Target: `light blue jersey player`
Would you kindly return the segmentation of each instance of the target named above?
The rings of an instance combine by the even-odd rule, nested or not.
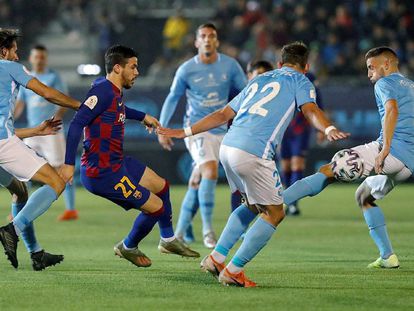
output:
[[[180,138],[206,131],[224,124],[230,119],[234,119],[229,131],[224,137],[220,151],[220,158],[232,191],[239,190],[245,198],[245,202],[232,212],[213,252],[202,260],[200,267],[216,276],[222,284],[253,288],[257,284],[246,277],[243,268],[267,243],[284,217],[281,181],[274,160],[275,149],[283,137],[284,132],[291,120],[296,109],[302,111],[315,127],[322,131],[326,130],[328,140],[344,139],[349,135],[339,131],[332,126],[329,121],[315,103],[316,97],[314,86],[304,74],[308,69],[308,48],[302,43],[296,42],[283,47],[281,68],[263,74],[250,81],[246,88],[224,108],[213,113],[202,120],[183,130],[159,129],[160,134]],[[261,215],[249,228],[241,245],[228,265],[225,265],[225,260],[230,250],[253,221],[259,213]]]
[[[7,256],[13,267],[18,268],[17,252],[18,234],[21,234],[25,242],[35,242],[27,240],[33,227],[32,222],[46,211],[58,197],[64,189],[65,183],[53,168],[42,158],[24,144],[15,133],[14,126],[14,114],[16,97],[20,87],[25,87],[61,106],[76,109],[80,107],[80,102],[75,100],[44,84],[30,74],[18,61],[17,50],[17,42],[18,34],[15,30],[5,29],[0,29],[0,174],[8,174],[0,179],[2,184],[10,190],[12,194],[19,196],[19,199],[13,207],[15,212],[13,221],[7,225],[0,228],[0,240]],[[31,254],[34,270],[41,270],[62,261],[63,255],[54,255],[47,253],[36,244],[32,244],[34,248]],[[27,199],[24,182],[31,180],[46,184],[37,190]],[[6,181],[4,177],[9,177]]]
[[[54,117],[55,120],[62,120],[67,108],[57,106],[51,103],[41,96],[26,88],[21,88],[18,95],[16,103],[16,111],[15,116],[18,117],[21,113],[24,107],[26,107],[26,115],[29,127],[33,127],[38,125],[44,120]],[[34,150],[48,161],[49,164],[58,169],[64,162],[66,144],[63,130],[55,135],[30,137],[24,140],[25,144]],[[48,52],[45,46],[41,45],[36,45],[30,50],[29,62],[31,66],[31,70],[30,74],[35,77],[44,84],[54,88],[66,94],[68,89],[61,79],[58,73],[53,70],[48,68]],[[78,213],[75,207],[75,186],[71,184],[67,184],[65,188],[64,195],[66,210],[58,219],[63,221],[68,220],[74,220],[78,218]]]
[[[211,24],[203,24],[197,28],[195,45],[199,53],[179,67],[176,74],[168,96],[165,101],[161,113],[160,122],[164,127],[168,126],[170,120],[181,97],[185,94],[187,99],[186,112],[184,118],[184,125],[189,126],[216,110],[225,106],[231,97],[240,92],[246,84],[246,78],[242,69],[235,59],[217,52],[219,43],[215,26]],[[215,189],[218,177],[219,151],[220,144],[228,127],[224,124],[219,127],[198,135],[186,138],[185,142],[194,162],[201,175],[201,179],[198,189],[190,185],[183,201],[175,234],[181,239],[191,222],[193,206],[193,202],[198,199],[203,225],[203,239],[206,247],[212,248],[217,244],[212,224],[212,216],[215,198]],[[166,150],[171,150],[172,142],[170,138],[159,136],[159,142]]]
[[[372,238],[379,250],[380,256],[377,260],[368,265],[368,268],[399,268],[399,261],[392,248],[387,232],[384,215],[375,201],[384,197],[399,183],[410,177],[414,171],[414,83],[398,72],[398,58],[395,52],[387,47],[377,47],[367,52],[366,57],[368,72],[368,77],[375,86],[375,96],[381,120],[382,128],[378,140],[352,148],[363,159],[364,169],[362,177],[367,177],[356,191],[356,201],[361,208]],[[336,181],[330,163],[319,169],[318,173],[307,177],[295,183],[284,192],[284,199],[286,204],[307,196],[313,196],[319,193],[329,184]],[[373,174],[379,175],[369,176]]]

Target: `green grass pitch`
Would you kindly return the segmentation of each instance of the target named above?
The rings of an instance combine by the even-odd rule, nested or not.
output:
[[[301,201],[303,215],[297,218],[286,218],[268,245],[247,267],[246,274],[260,285],[256,289],[227,288],[220,285],[210,276],[199,271],[199,260],[191,260],[171,255],[162,255],[157,252],[158,228],[142,243],[141,248],[153,261],[152,268],[139,268],[113,255],[112,246],[126,235],[137,212],[125,212],[120,208],[83,190],[77,191],[77,205],[80,211],[80,218],[77,222],[59,223],[55,219],[63,209],[63,199],[59,200],[49,211],[36,222],[38,237],[46,250],[65,254],[65,262],[42,272],[31,271],[29,256],[20,242],[18,254],[20,266],[16,272],[7,261],[4,255],[0,253],[0,310],[301,310],[414,310],[414,185],[401,185],[379,204],[383,207],[394,248],[399,257],[402,267],[396,270],[367,270],[366,265],[377,258],[377,251],[369,236],[365,222],[353,199],[356,185],[344,186],[331,186],[319,196]],[[220,186],[217,193],[217,203],[214,218],[217,232],[221,232],[229,213],[229,189],[225,186]],[[172,197],[176,221],[180,204],[185,191],[184,187],[172,186]],[[9,194],[2,190],[0,196],[3,210],[1,223],[5,223],[10,199]],[[195,225],[198,241],[193,245],[203,256],[209,252],[201,246],[200,221],[197,215]]]

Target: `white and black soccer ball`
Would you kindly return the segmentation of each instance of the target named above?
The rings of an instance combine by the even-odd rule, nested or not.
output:
[[[336,179],[343,182],[351,182],[361,178],[364,170],[364,164],[363,160],[357,151],[350,149],[344,149],[337,152],[333,157],[331,163],[333,172]]]

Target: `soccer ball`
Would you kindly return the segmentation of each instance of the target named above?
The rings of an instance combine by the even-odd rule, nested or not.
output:
[[[336,179],[340,181],[346,182],[350,182],[354,181],[358,179],[362,176],[364,169],[364,165],[363,160],[357,151],[350,149],[345,149],[337,152],[333,157],[331,163],[333,172]]]

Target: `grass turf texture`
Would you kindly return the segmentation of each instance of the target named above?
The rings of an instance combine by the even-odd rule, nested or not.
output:
[[[0,253],[0,310],[30,309],[35,310],[255,310],[414,310],[414,232],[413,185],[401,185],[379,204],[383,207],[394,248],[399,257],[402,267],[396,270],[367,270],[366,265],[377,258],[377,251],[368,234],[367,228],[353,198],[356,185],[346,186],[331,186],[319,196],[301,201],[302,217],[286,218],[268,245],[247,268],[247,275],[261,286],[253,289],[229,288],[221,286],[209,275],[202,273],[199,269],[199,260],[186,259],[171,255],[161,255],[157,250],[158,228],[142,243],[141,248],[153,261],[153,266],[147,269],[139,268],[113,255],[112,246],[126,235],[137,212],[125,212],[120,208],[83,190],[77,190],[77,206],[80,212],[80,220],[74,222],[58,223],[55,218],[63,209],[63,199],[59,200],[49,211],[36,222],[36,228],[41,244],[47,251],[65,254],[65,262],[41,272],[32,271],[28,254],[20,242],[18,252],[20,267],[16,272],[7,261],[4,255]],[[229,192],[227,187],[219,186],[217,194],[217,205],[214,217],[217,232],[221,232],[229,213]],[[175,223],[185,187],[173,186],[172,191]],[[199,216],[197,216],[195,226],[197,242],[192,246],[204,256],[208,251],[202,247]],[[8,210],[10,195],[3,190],[0,194],[4,223]]]

